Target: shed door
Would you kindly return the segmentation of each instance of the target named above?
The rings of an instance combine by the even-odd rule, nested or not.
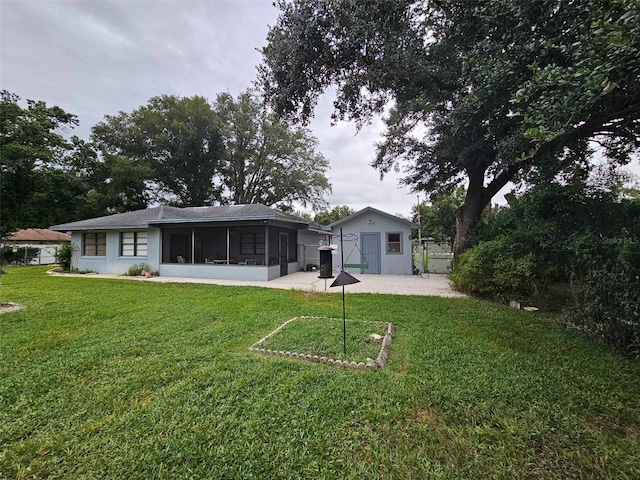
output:
[[[368,268],[362,269],[361,273],[370,274],[380,274],[381,272],[380,258],[381,254],[380,241],[380,233],[361,233],[361,243],[362,257],[361,262],[368,264]]]

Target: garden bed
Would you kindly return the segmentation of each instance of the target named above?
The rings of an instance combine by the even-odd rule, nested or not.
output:
[[[365,370],[373,370],[387,366],[393,331],[393,324],[387,323],[353,320],[348,320],[346,324],[346,353],[344,348],[343,319],[302,316],[290,319],[248,349],[253,352],[286,357],[326,364],[332,366]]]

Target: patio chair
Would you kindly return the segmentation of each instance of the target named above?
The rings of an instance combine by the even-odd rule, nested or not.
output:
[[[179,255],[177,257],[177,262],[180,264],[182,264],[186,263],[184,257]]]

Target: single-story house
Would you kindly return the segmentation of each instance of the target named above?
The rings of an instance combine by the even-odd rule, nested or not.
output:
[[[419,225],[403,218],[383,212],[371,207],[367,207],[351,215],[328,225],[324,228],[331,232],[331,244],[340,245],[340,232],[342,228],[344,249],[345,269],[354,273],[396,275],[413,274],[413,261],[411,237],[412,231],[418,229]]]
[[[10,235],[6,238],[3,247],[13,247],[16,249],[38,249],[38,255],[30,261],[30,265],[47,264],[57,263],[55,258],[58,246],[71,241],[71,236],[65,233],[46,229],[28,228],[26,229],[21,229]]]
[[[267,281],[304,269],[308,263],[317,264],[319,259],[318,248],[322,242],[336,241],[340,225],[356,232],[363,238],[361,245],[366,248],[366,259],[370,264],[362,273],[412,274],[410,234],[416,224],[369,207],[326,228],[260,204],[240,205],[193,207],[185,208],[162,206],[52,226],[51,230],[71,233],[71,242],[75,249],[73,266],[79,269],[111,274],[123,274],[134,264],[145,263],[162,276],[240,280]],[[384,254],[380,249],[381,238],[385,241]],[[358,253],[358,263],[363,260]],[[369,228],[360,228],[363,223]],[[338,266],[334,257],[334,268]],[[367,223],[372,218],[375,223]]]
[[[122,275],[133,264],[145,262],[162,276],[266,281],[300,270],[298,259],[298,231],[308,227],[308,223],[298,218],[260,204],[244,205],[189,207],[185,208],[162,206],[52,226],[51,230],[71,232],[73,245],[78,249],[77,269]]]

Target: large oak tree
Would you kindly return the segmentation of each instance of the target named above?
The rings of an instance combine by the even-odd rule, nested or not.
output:
[[[637,0],[585,0],[580,2],[557,0],[493,0],[479,3],[460,0],[396,1],[392,2],[302,0],[277,2],[282,13],[270,31],[260,74],[267,96],[279,113],[303,122],[309,120],[319,96],[330,86],[337,87],[334,118],[355,120],[361,124],[391,105],[386,121],[387,130],[372,164],[384,173],[402,163],[410,166],[405,182],[426,192],[447,191],[463,181],[467,187],[464,203],[456,212],[456,254],[465,249],[470,229],[495,194],[510,181],[544,181],[562,172],[587,169],[593,140],[602,144],[602,153],[618,163],[628,162],[631,154],[639,149],[640,89],[640,15]]]

